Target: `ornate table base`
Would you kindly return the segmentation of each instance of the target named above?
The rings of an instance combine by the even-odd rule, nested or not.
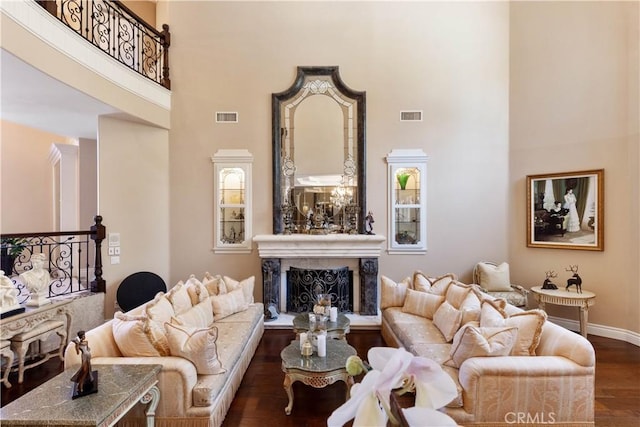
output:
[[[580,334],[585,337],[587,336],[588,312],[589,307],[594,305],[596,296],[593,292],[583,291],[580,293],[557,289],[558,290],[543,289],[539,286],[531,288],[531,290],[538,303],[539,308],[545,310],[545,303],[557,305],[579,307]]]

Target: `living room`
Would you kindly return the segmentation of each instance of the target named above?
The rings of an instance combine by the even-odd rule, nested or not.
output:
[[[94,194],[96,210],[78,219],[78,229],[91,223],[94,213],[102,214],[110,232],[121,235],[122,251],[119,264],[105,263],[103,275],[107,281],[104,318],[113,317],[117,285],[134,271],[156,271],[170,286],[193,273],[200,277],[207,271],[241,279],[254,275],[261,284],[261,261],[255,248],[248,254],[215,254],[213,155],[220,149],[247,149],[253,156],[253,234],[272,234],[271,95],[291,86],[298,66],[338,66],[345,84],[367,93],[367,209],[375,214],[374,233],[388,238],[387,156],[393,149],[421,149],[428,155],[426,254],[380,254],[379,272],[398,281],[418,269],[435,276],[451,272],[471,284],[473,266],[482,259],[510,263],[512,281],[527,288],[541,285],[548,270],[563,271],[571,265],[579,265],[584,288],[597,294],[597,303],[589,312],[588,333],[640,345],[639,291],[640,181],[640,151],[638,147],[638,4],[634,2],[404,2],[400,3],[360,2],[132,2],[131,7],[158,27],[167,22],[172,30],[170,108],[126,95],[103,77],[76,79],[76,87],[118,110],[94,119],[95,137],[97,163],[95,187],[79,194]],[[604,251],[527,247],[526,176],[535,174],[567,172],[604,169]],[[52,229],[51,194],[39,177],[32,186],[9,185],[26,165],[46,165],[46,159],[30,160],[24,130],[6,134],[3,121],[2,166],[2,234]],[[3,49],[67,84],[74,85],[69,61],[24,28],[17,28],[3,12]],[[577,315],[571,308],[550,306],[549,317],[577,331]],[[215,123],[216,111],[238,111],[238,123]],[[402,110],[422,110],[422,122],[401,122],[398,117]],[[82,135],[52,132],[45,146]],[[30,214],[10,208],[30,194]],[[255,286],[255,300],[262,301],[262,286]],[[139,120],[122,119],[122,112]],[[26,184],[32,178],[19,174]]]

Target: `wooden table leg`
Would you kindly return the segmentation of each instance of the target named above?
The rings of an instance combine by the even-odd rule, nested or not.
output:
[[[147,427],[154,427],[155,423],[155,411],[158,405],[160,396],[160,392],[157,386],[153,386],[139,401],[143,404],[147,404],[149,405],[146,411],[147,423]]]
[[[286,416],[291,414],[294,398],[294,396],[292,386],[293,381],[292,380],[289,374],[285,374],[284,383],[283,385],[286,392],[289,400],[288,404],[285,409]]]

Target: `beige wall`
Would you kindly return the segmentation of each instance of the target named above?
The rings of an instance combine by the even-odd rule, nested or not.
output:
[[[428,155],[428,255],[382,256],[379,271],[399,280],[418,268],[433,275],[453,271],[470,280],[471,268],[479,258],[507,259],[508,185],[508,3],[423,3],[197,2],[167,2],[173,37],[171,50],[172,74],[171,173],[171,231],[172,253],[171,276],[173,283],[193,272],[200,276],[205,270],[242,278],[251,274],[261,277],[259,255],[216,255],[212,254],[213,228],[212,164],[208,158],[220,148],[247,148],[254,156],[254,234],[271,233],[271,93],[287,89],[293,82],[297,65],[339,65],[343,80],[349,87],[367,92],[367,138],[368,208],[375,214],[375,233],[387,235],[386,165],[384,158],[393,148],[422,148]],[[399,110],[423,109],[425,120],[419,123],[399,123]],[[239,111],[240,124],[214,124],[215,111]]]
[[[6,121],[0,121],[0,162],[1,180],[0,231],[4,233],[13,233],[54,230],[53,164],[50,158],[52,145],[57,144],[77,144],[77,142],[63,136],[57,135]]]
[[[117,288],[121,281],[131,274],[140,271],[150,271],[156,273],[166,281],[169,277],[169,199],[168,172],[169,168],[168,147],[168,134],[166,130],[102,116],[99,120],[99,212],[104,218],[108,233],[119,233],[121,244],[120,264],[111,264],[107,251],[107,242],[103,246],[103,275],[107,283],[107,294],[105,300],[105,314],[108,318],[113,315]]]
[[[514,281],[529,285],[541,285],[546,271],[552,269],[560,272],[557,282],[565,283],[570,274],[564,270],[571,264],[578,264],[584,288],[597,293],[597,304],[590,311],[588,322],[610,328],[609,333],[616,334],[617,328],[640,333],[640,316],[637,308],[640,301],[638,208],[640,197],[638,150],[638,76],[638,21],[638,2],[516,2],[511,4],[510,194],[515,206],[510,219],[510,259]],[[605,168],[605,252],[526,248],[525,209],[526,175],[531,174],[576,171]],[[577,319],[577,311],[550,306],[550,314],[569,319]]]

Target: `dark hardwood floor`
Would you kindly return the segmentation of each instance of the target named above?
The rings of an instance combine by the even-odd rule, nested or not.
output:
[[[293,385],[295,399],[291,415],[285,415],[284,409],[288,402],[283,386],[283,374],[281,370],[280,352],[294,336],[290,330],[267,330],[264,335],[233,402],[224,423],[223,427],[261,427],[268,425],[304,427],[326,426],[326,418],[344,401],[345,387],[341,381],[324,389],[314,389],[298,382]],[[640,348],[625,342],[594,336],[588,336],[596,351],[596,387],[595,418],[597,427],[640,427]],[[13,373],[9,377],[14,387],[8,389],[2,385],[1,404],[4,405],[61,372],[62,364],[56,359],[26,372],[24,384],[17,384],[17,374]],[[369,347],[385,345],[378,331],[352,331],[348,336],[348,342],[365,358]]]

